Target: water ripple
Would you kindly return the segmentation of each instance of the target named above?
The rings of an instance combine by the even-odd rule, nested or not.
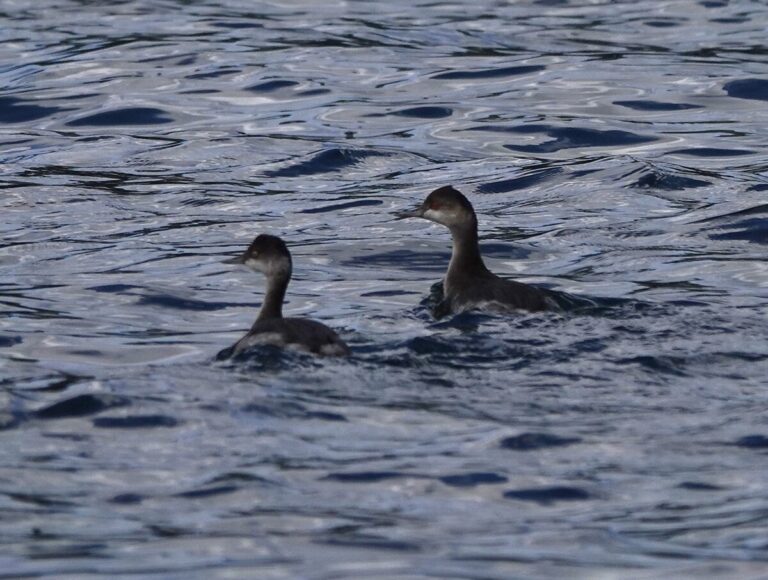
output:
[[[765,5],[747,0],[613,3],[542,0],[500,3],[243,3],[43,2],[6,11],[0,52],[2,173],[0,267],[0,495],[4,576],[155,576],[404,577],[757,577],[764,573],[765,486],[755,476],[768,448],[762,409],[768,365],[765,138]],[[447,183],[465,191],[477,210],[482,251],[493,272],[547,289],[563,303],[563,312],[500,316],[477,312],[434,318],[452,242],[444,226],[393,217]],[[264,297],[264,277],[220,264],[261,232],[283,236],[292,251],[294,271],[284,312],[328,322],[350,342],[352,356],[332,361],[272,348],[253,349],[235,361],[215,361],[216,355],[248,330]]]

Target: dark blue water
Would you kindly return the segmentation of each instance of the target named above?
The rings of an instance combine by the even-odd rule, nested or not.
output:
[[[768,564],[768,309],[768,42],[768,7],[753,0],[466,2],[77,2],[3,3],[0,51],[0,187],[0,577],[90,577],[145,574],[156,578],[581,578],[758,577]],[[483,249],[494,272],[596,301],[594,307],[564,314],[464,315],[433,320],[427,296],[446,268],[450,242],[446,229],[417,220],[395,221],[392,215],[448,183],[467,193],[479,213]],[[270,351],[235,364],[214,363],[213,356],[248,329],[262,297],[263,280],[220,263],[262,232],[283,236],[293,251],[295,271],[286,312],[314,317],[337,328],[355,352],[348,360],[322,360]]]

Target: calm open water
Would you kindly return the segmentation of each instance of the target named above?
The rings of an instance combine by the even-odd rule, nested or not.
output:
[[[46,1],[0,3],[1,250],[0,254],[0,577],[90,578],[118,574],[173,578],[763,578],[768,565],[768,158],[768,6],[757,0],[446,2]],[[500,316],[470,314],[434,321],[426,297],[447,266],[450,241],[446,229],[417,220],[393,221],[393,212],[413,206],[433,189],[448,183],[468,193],[479,214],[485,254],[495,272],[595,300],[588,311]],[[220,264],[262,231],[283,236],[293,251],[295,271],[286,312],[318,318],[338,328],[355,352],[349,360],[324,360],[266,351],[238,364],[211,360],[249,328],[263,293],[261,277]]]

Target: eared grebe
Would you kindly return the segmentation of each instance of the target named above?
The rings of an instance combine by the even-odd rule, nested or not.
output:
[[[431,192],[421,206],[412,211],[400,213],[398,218],[419,217],[447,226],[453,237],[452,255],[444,281],[444,299],[438,309],[444,312],[457,313],[473,309],[483,309],[509,311],[517,309],[536,311],[558,309],[558,305],[546,291],[526,284],[498,277],[489,271],[483,262],[478,243],[478,224],[476,214],[469,200],[460,192],[451,186],[445,186]]]
[[[292,272],[292,262],[290,253],[283,240],[275,236],[263,234],[256,237],[244,253],[238,257],[223,261],[229,264],[242,264],[255,271],[263,272],[267,280],[267,288],[258,317],[247,334],[232,346],[219,352],[217,359],[223,359],[235,356],[254,345],[271,345],[298,349],[316,354],[332,356],[348,355],[350,351],[348,347],[335,331],[319,322],[303,318],[282,318],[282,305]]]

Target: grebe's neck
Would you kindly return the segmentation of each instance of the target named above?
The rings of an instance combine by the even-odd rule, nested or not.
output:
[[[291,274],[290,270],[267,276],[267,285],[265,294],[259,314],[257,318],[257,322],[269,319],[282,318],[282,307],[288,284],[290,280]]]
[[[457,226],[450,226],[453,242],[452,254],[446,277],[446,282],[459,277],[475,276],[489,273],[484,263],[480,252],[478,239],[477,222],[473,215],[473,219],[470,223]]]

